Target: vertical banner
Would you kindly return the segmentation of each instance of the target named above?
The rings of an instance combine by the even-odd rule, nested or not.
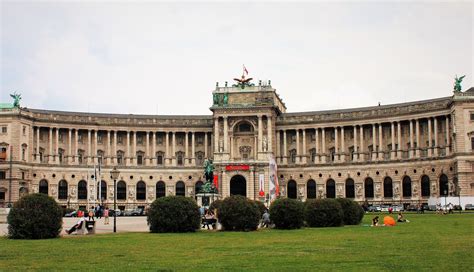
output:
[[[276,161],[273,156],[270,155],[269,160],[269,188],[270,202],[271,202],[276,199],[279,194],[279,185],[277,171],[277,166]]]
[[[264,174],[259,174],[259,195],[260,197],[264,197],[265,196],[264,187]]]
[[[218,187],[219,189],[218,184],[218,175],[214,175],[213,178],[213,183],[217,191],[218,191]]]

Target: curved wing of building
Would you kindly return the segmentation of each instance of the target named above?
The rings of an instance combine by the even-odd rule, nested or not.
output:
[[[116,165],[121,171],[117,183],[117,200],[121,209],[147,206],[158,197],[169,195],[182,195],[194,197],[203,183],[203,164],[205,159],[213,158],[220,197],[237,194],[264,201],[274,198],[275,184],[279,185],[279,196],[302,199],[348,197],[360,202],[415,205],[426,203],[474,202],[474,89],[456,93],[452,96],[421,101],[372,107],[325,111],[286,113],[286,106],[270,84],[257,86],[243,84],[232,87],[217,87],[212,93],[211,115],[199,116],[167,116],[70,112],[8,107],[0,110],[0,205],[15,201],[23,194],[38,192],[50,195],[63,205],[76,208],[89,206],[101,201],[106,204],[113,201],[115,191],[109,171]]]

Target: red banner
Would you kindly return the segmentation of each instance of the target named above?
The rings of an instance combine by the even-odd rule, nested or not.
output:
[[[249,169],[249,165],[227,165],[226,167],[226,171],[238,171],[236,170],[243,171],[248,171]]]
[[[213,185],[214,183],[215,188],[219,188],[218,185],[218,177],[219,176],[215,175],[213,177],[214,181],[213,179]]]

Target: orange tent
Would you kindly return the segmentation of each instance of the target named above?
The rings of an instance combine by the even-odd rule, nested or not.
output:
[[[383,221],[385,226],[395,226],[396,222],[395,222],[394,218],[393,218],[390,216],[385,216]]]

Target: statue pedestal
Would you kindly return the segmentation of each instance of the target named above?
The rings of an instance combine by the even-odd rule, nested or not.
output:
[[[197,193],[196,195],[196,199],[198,206],[203,207],[201,206],[208,207],[214,202],[214,201],[219,199],[219,194],[215,193]]]

